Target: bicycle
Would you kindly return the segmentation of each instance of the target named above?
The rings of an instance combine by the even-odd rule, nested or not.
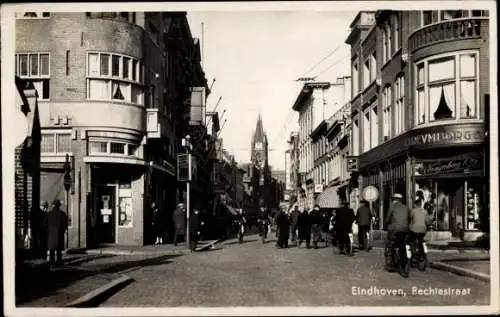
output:
[[[386,250],[386,266],[394,268],[399,272],[399,274],[405,278],[409,278],[412,254],[411,247],[409,243],[407,238],[406,233],[396,233],[396,235],[391,243],[389,250]]]

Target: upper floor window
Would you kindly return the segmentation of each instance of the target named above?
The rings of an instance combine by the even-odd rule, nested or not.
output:
[[[392,37],[391,28],[390,24],[386,24],[383,31],[383,45],[384,45],[382,53],[382,62],[384,63],[391,59],[392,55]]]
[[[48,154],[57,154],[64,155],[71,152],[71,132],[65,132],[42,132],[41,145],[41,153]]]
[[[89,155],[103,155],[107,155],[111,154],[113,155],[134,156],[138,156],[138,147],[136,144],[125,142],[104,141],[98,140],[90,140],[88,143],[88,151]]]
[[[355,96],[359,91],[359,69],[357,60],[353,62],[352,67],[352,86],[353,96]]]
[[[400,34],[399,25],[399,16],[395,16],[394,19],[394,26],[393,24],[394,34],[393,43],[394,51],[397,51],[400,47],[400,43],[399,38]]]
[[[392,90],[391,86],[388,86],[384,88],[383,93],[382,106],[383,104],[383,140],[386,141],[391,137],[392,121]]]
[[[366,89],[376,78],[377,69],[376,66],[376,52],[373,52],[366,60],[364,64],[363,73],[363,81],[364,87],[362,88]]]
[[[87,98],[93,100],[110,100],[121,101],[143,105],[143,68],[142,61],[135,58],[119,54],[104,53],[96,52],[88,52],[87,87]]]
[[[417,125],[440,120],[477,118],[477,110],[479,102],[478,86],[479,82],[478,73],[478,52],[458,52],[460,53],[444,55],[439,57],[433,57],[426,60],[420,61],[415,65],[417,77],[415,90],[417,94],[416,107],[416,123]]]
[[[394,119],[394,131],[395,135],[402,133],[405,129],[405,81],[404,74],[402,74],[397,77],[395,84],[395,96]]]
[[[49,53],[20,53],[15,55],[15,69],[16,75],[23,79],[26,79],[32,82],[38,93],[38,98],[41,100],[46,100],[50,99],[50,57]]]
[[[17,13],[16,14],[16,19],[46,19],[50,18],[51,15],[50,12],[19,12]]]
[[[421,25],[424,26],[430,24],[448,20],[455,19],[471,17],[485,17],[489,16],[489,10],[435,10],[433,11],[422,11],[421,20]]]

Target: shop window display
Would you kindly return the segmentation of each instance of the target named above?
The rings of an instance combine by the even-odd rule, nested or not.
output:
[[[465,230],[479,230],[480,228],[479,216],[481,209],[481,205],[479,191],[476,186],[472,185],[472,184],[467,187],[466,192],[465,202],[466,210],[466,225]]]

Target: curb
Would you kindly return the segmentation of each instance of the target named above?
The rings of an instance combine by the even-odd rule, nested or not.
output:
[[[118,278],[103,286],[90,292],[79,298],[65,305],[65,307],[97,307],[100,303],[111,295],[127,285],[134,281],[131,277],[124,275],[122,277]]]
[[[431,253],[441,253],[458,254],[462,254],[473,253],[477,254],[478,253],[489,254],[489,252],[485,250],[467,249],[440,249],[430,248],[430,246],[428,250],[430,254]],[[372,249],[384,249],[384,247],[380,246],[373,246]]]
[[[85,254],[94,255],[152,255],[156,256],[165,255],[183,255],[190,254],[191,250],[159,251],[144,251],[122,250],[106,250],[98,249],[96,250],[85,250],[84,252]]]
[[[490,276],[486,274],[467,269],[452,265],[441,262],[437,261],[439,262],[431,262],[429,263],[430,267],[434,268],[435,269],[446,271],[459,275],[473,278],[486,282],[490,282]]]

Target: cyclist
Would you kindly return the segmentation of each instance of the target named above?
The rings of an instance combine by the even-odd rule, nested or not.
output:
[[[419,243],[416,245],[421,245],[421,243],[424,239],[425,233],[426,235],[428,225],[430,225],[432,221],[432,217],[428,216],[427,212],[422,206],[422,202],[421,198],[418,198],[415,203],[415,207],[411,210],[411,218],[409,230],[410,230],[409,235],[409,240],[411,243],[415,242]]]
[[[408,233],[411,213],[408,207],[402,202],[403,196],[396,192],[393,196],[393,202],[390,208],[386,218],[386,224],[388,231],[386,243],[385,248],[385,257],[392,256],[394,250],[394,245],[399,246],[404,243]]]

